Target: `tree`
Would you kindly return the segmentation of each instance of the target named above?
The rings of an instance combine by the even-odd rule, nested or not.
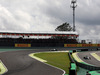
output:
[[[68,24],[70,23],[65,22],[67,23],[64,23],[56,28],[55,31],[72,31],[73,28]]]

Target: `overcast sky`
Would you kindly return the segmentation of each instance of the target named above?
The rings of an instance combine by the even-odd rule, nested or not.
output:
[[[72,27],[72,9],[70,8],[71,0],[0,0],[0,31],[54,31],[56,27],[62,24],[63,23],[68,22]],[[100,39],[100,6],[100,0],[77,0],[77,5],[78,5],[76,9],[76,29],[79,34],[80,34],[80,38],[87,39],[91,39],[95,38],[96,39]]]

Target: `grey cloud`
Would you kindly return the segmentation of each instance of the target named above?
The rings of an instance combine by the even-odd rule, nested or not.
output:
[[[76,20],[81,23],[88,25],[100,25],[100,14],[99,16],[100,10],[99,11],[100,7],[99,5],[98,7],[98,3],[100,6],[100,2],[98,2],[98,0],[93,1],[95,0],[86,0],[91,2],[89,3],[85,2],[85,0],[81,2],[80,0],[78,4],[81,6],[77,7],[76,11],[77,9],[76,14]]]
[[[67,22],[65,21],[72,22],[70,21],[71,19],[70,15],[71,17],[70,12],[70,4],[68,2],[70,1],[66,1],[66,3],[64,0],[60,1],[54,0],[56,1],[50,0],[46,0],[46,5],[44,4],[42,4],[42,8],[44,9],[40,10],[47,16],[50,18],[51,18],[51,20],[53,21],[51,23],[55,23],[53,22],[55,20],[52,20],[53,19],[59,20],[57,21],[61,23],[62,22]],[[58,2],[60,3],[55,3]],[[62,2],[63,2],[63,3],[62,4]],[[64,4],[64,2],[65,2],[65,3]],[[67,3],[68,3],[68,4],[67,5]],[[57,22],[56,21],[56,23],[57,23]]]
[[[2,28],[3,25],[3,29],[6,30],[24,30],[28,28],[25,28],[28,27],[28,24],[26,24],[24,23],[26,22],[22,23],[22,21],[20,22],[14,17],[15,15],[9,11],[9,10],[2,6],[0,6],[0,20],[1,24],[0,24]],[[23,25],[25,24],[26,26],[26,27]]]
[[[39,0],[0,0],[0,27],[1,25],[0,30],[13,30],[30,31],[53,31],[57,26],[63,24],[61,23],[67,22],[71,24],[72,26],[72,9],[70,7],[71,0]],[[91,38],[87,35],[90,35],[92,38],[92,35],[100,35],[99,32],[100,26],[100,14],[99,16],[100,10],[100,1],[98,0],[77,0],[78,7],[76,9],[76,21],[77,31],[81,34],[79,35]]]

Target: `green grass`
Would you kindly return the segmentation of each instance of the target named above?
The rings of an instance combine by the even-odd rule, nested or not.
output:
[[[66,52],[53,52],[55,53],[51,52],[52,53],[38,53],[34,55],[45,60],[47,60],[46,64],[47,63],[51,65],[55,66],[64,70],[66,70],[64,71],[68,74],[69,73],[70,61],[68,55],[68,53]]]

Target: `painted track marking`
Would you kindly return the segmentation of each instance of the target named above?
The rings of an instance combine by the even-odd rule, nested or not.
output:
[[[99,56],[95,53],[90,53],[96,60],[100,61],[100,56]]]
[[[73,54],[74,59],[78,62],[84,62],[78,57],[77,53],[73,53],[72,56]]]
[[[37,58],[34,54],[36,53],[32,53],[30,54],[29,55],[29,56],[38,60],[42,62],[47,62],[47,61],[38,57]]]
[[[0,75],[1,75],[7,72],[8,70],[4,64],[3,64],[1,60],[0,61]]]

